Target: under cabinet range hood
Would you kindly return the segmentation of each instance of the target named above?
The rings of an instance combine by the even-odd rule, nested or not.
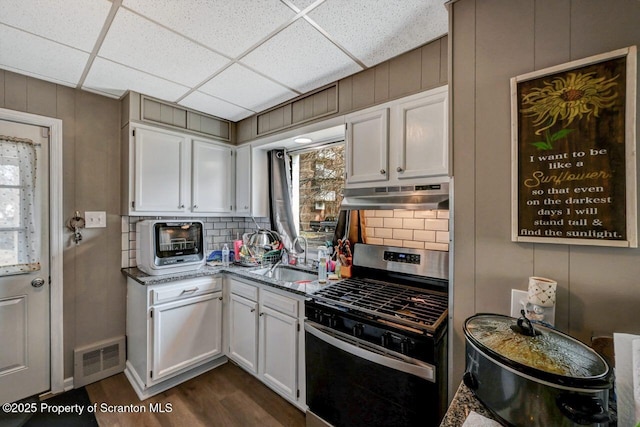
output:
[[[449,205],[449,183],[439,183],[437,184],[409,185],[378,187],[354,188],[345,188],[343,193],[344,197],[340,209],[345,210],[390,209],[414,209],[412,210],[448,209]]]

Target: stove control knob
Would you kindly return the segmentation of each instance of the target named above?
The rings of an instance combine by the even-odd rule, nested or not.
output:
[[[358,323],[354,325],[352,329],[353,336],[357,337],[361,337],[364,333],[364,325],[360,323]]]
[[[381,346],[387,348],[390,346],[392,339],[391,333],[389,332],[387,332],[382,335],[381,336]]]
[[[323,320],[323,316],[324,317],[322,312],[316,312],[316,313],[315,317],[317,322],[320,324],[322,324]]]
[[[413,343],[410,339],[404,338],[406,339],[402,339],[400,343],[400,352],[405,355],[408,355],[410,349],[413,345]]]

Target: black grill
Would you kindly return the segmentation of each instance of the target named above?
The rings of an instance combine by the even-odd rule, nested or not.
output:
[[[414,288],[370,279],[360,279],[350,278],[328,286],[314,293],[313,299],[338,307],[364,312],[377,317],[383,319],[433,333],[445,324],[448,312],[448,295],[443,292]]]

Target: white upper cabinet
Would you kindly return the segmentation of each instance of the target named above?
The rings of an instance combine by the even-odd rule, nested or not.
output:
[[[134,143],[134,196],[132,208],[141,214],[156,212],[182,213],[185,209],[186,172],[185,156],[188,152],[186,137],[176,134],[157,131],[149,129],[140,128],[135,130]]]
[[[233,210],[231,197],[233,185],[234,168],[232,156],[234,151],[229,147],[194,139],[192,145],[192,187],[191,210],[195,213],[229,213]]]
[[[395,108],[397,128],[393,129],[400,134],[394,138],[399,149],[391,151],[397,156],[393,165],[398,179],[423,178],[448,174],[448,161],[447,114],[448,108],[447,99],[448,95],[446,87],[432,90],[417,99],[401,103]]]
[[[233,211],[234,172],[233,147],[229,145],[149,126],[134,124],[131,128],[127,127],[123,130],[123,214],[135,216],[144,215],[202,216],[228,214]]]
[[[252,195],[251,190],[251,176],[252,170],[251,147],[250,145],[243,145],[236,149],[236,160],[235,164],[236,176],[235,207],[236,214],[251,214],[251,199]]]
[[[388,179],[389,112],[389,108],[383,108],[372,111],[353,114],[346,117],[347,130],[346,143],[347,152],[346,177],[348,183],[360,183],[376,181],[384,181]]]
[[[346,186],[352,188],[379,184],[380,186],[399,185],[422,182],[426,179],[448,175],[449,170],[447,122],[448,118],[448,86],[443,86],[346,116],[347,130],[346,148],[347,166]]]

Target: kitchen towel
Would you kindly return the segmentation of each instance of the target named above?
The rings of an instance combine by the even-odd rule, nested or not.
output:
[[[501,424],[482,415],[472,410],[464,422],[462,427],[501,427]]]
[[[635,426],[640,423],[640,335],[636,335],[619,333],[614,333],[614,344],[616,375],[615,386],[617,399],[618,421],[618,425],[623,426]]]

